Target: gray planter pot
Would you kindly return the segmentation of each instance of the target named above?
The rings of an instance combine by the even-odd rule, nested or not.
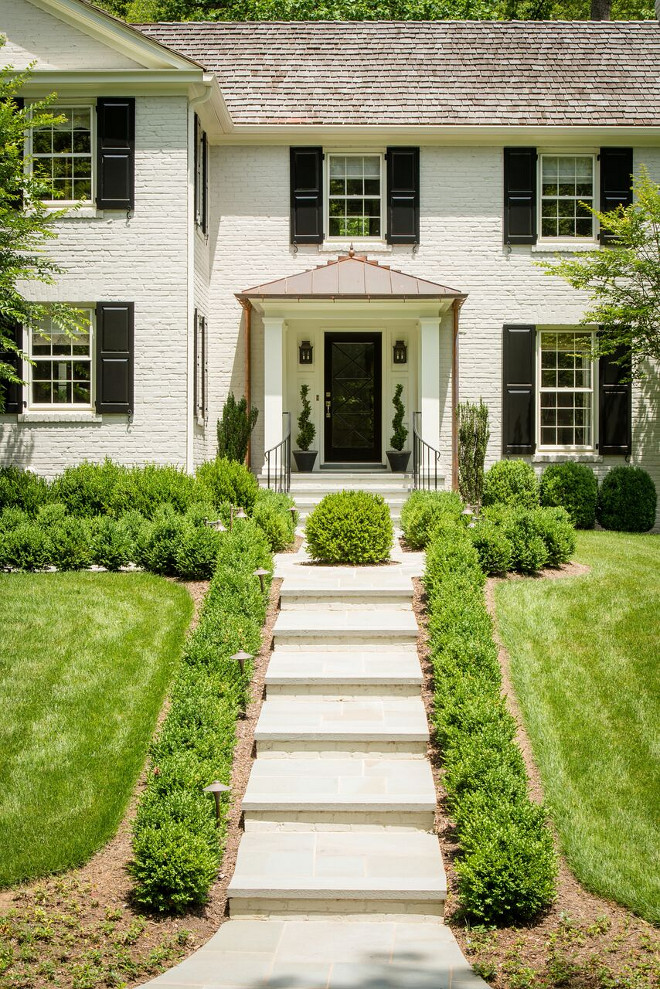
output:
[[[404,473],[407,469],[410,456],[410,451],[402,451],[388,450],[386,453],[392,472],[399,473]]]
[[[318,451],[310,450],[312,451],[293,451],[293,456],[294,456],[298,472],[312,472]]]

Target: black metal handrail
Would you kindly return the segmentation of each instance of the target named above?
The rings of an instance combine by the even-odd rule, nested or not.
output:
[[[289,493],[291,477],[291,415],[288,411],[282,414],[285,419],[284,437],[280,442],[265,453],[266,467],[266,477],[267,487],[279,493]]]
[[[438,490],[438,466],[441,456],[440,452],[422,439],[418,427],[421,417],[421,412],[415,412],[413,416],[413,486],[415,490]]]

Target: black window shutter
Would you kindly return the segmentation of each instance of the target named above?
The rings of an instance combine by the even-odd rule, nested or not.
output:
[[[633,149],[628,147],[614,148],[605,147],[600,149],[600,212],[608,212],[614,210],[618,205],[629,206],[632,201]],[[609,231],[601,230],[599,236],[601,243],[611,243],[616,239]]]
[[[504,455],[533,453],[536,447],[535,436],[535,374],[536,352],[536,327],[531,325],[504,325],[503,330],[503,364],[502,451]]]
[[[535,148],[525,147],[504,148],[504,242],[508,244],[535,244],[537,240],[537,153]]]
[[[630,367],[629,352],[621,347],[611,355],[602,355],[599,360],[599,452],[603,455],[628,455],[631,451],[631,382],[622,380],[630,377]],[[616,363],[625,353],[628,359],[622,364]]]
[[[208,145],[206,132],[202,132],[202,197],[201,204],[202,208],[201,223],[202,232],[206,235],[208,223]]]
[[[23,385],[19,383],[12,383],[2,380],[2,396],[4,400],[4,406],[0,408],[0,413],[22,413],[24,408],[23,393]],[[17,376],[21,378],[23,374],[22,359],[14,350],[3,350],[0,345],[0,362],[9,365]],[[19,348],[23,349],[23,327],[17,323],[3,323],[2,330],[4,335],[15,343]]]
[[[132,414],[134,395],[134,304],[130,302],[98,302],[96,308],[96,412],[104,414]]]
[[[419,148],[413,147],[387,148],[387,242],[395,244],[419,244],[419,209],[420,165]]]
[[[97,207],[107,209],[134,209],[135,132],[135,98],[98,98],[97,103]]]
[[[323,150],[318,147],[291,147],[290,152],[290,234],[292,243],[305,244],[323,243]]]

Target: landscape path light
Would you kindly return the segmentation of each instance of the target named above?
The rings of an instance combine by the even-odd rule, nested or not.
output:
[[[227,786],[218,781],[215,781],[203,788],[205,793],[212,793],[215,799],[216,817],[218,823],[220,820],[220,806],[221,794],[230,791],[230,787]]]
[[[259,578],[260,584],[261,593],[263,594],[265,591],[265,577],[269,574],[268,570],[261,568],[253,570],[253,574]]]
[[[227,531],[221,519],[214,520],[204,519],[205,525],[213,529],[218,532],[225,532]]]
[[[241,674],[244,674],[245,668],[245,662],[254,658],[252,654],[249,654],[241,649],[240,651],[232,655],[230,658],[238,662],[240,668]]]
[[[234,517],[236,519],[244,519],[248,518],[248,516],[243,508],[241,507],[236,513]]]

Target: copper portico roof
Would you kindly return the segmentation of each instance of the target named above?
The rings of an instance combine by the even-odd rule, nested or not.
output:
[[[376,261],[349,252],[346,256],[309,270],[304,271],[247,289],[237,295],[238,300],[269,299],[361,299],[365,300],[380,299],[401,300],[466,299],[465,295],[455,289],[393,269]]]
[[[512,22],[487,21],[325,22],[181,22],[136,25],[145,35],[196,61],[215,74],[234,126],[429,126],[433,127],[524,126],[594,127],[601,126],[660,127],[660,27],[657,20],[640,21]]]

